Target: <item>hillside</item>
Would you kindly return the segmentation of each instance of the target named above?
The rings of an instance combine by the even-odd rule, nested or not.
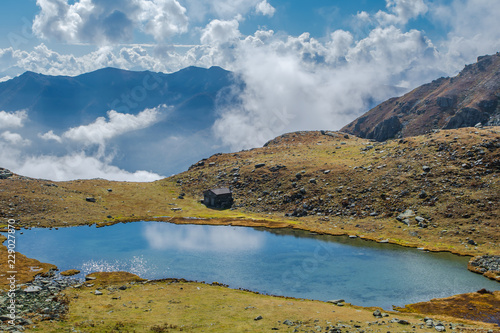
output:
[[[498,247],[499,239],[500,194],[498,177],[500,168],[500,127],[481,129],[470,128],[451,130],[400,140],[377,143],[335,132],[301,132],[286,134],[269,142],[265,147],[231,154],[217,154],[192,166],[189,171],[152,183],[125,183],[96,180],[61,182],[26,179],[15,175],[0,181],[0,218],[17,218],[21,226],[41,226],[50,227],[91,223],[106,224],[124,221],[147,220],[175,220],[179,217],[217,218],[197,222],[282,227],[286,226],[325,233],[355,235],[369,239],[382,240],[405,245],[465,254],[500,254]],[[227,185],[234,190],[235,204],[231,210],[220,211],[208,209],[199,202],[205,189]],[[87,197],[95,198],[96,202],[85,201]]]
[[[476,63],[466,66],[457,76],[450,78],[441,78],[417,88],[401,97],[390,99],[373,108],[365,114],[343,128],[342,131],[361,137],[381,141],[393,138],[399,138],[425,134],[437,129],[453,129],[474,126],[478,124],[496,126],[500,125],[500,110],[499,106],[500,92],[500,53],[492,55],[479,57]]]

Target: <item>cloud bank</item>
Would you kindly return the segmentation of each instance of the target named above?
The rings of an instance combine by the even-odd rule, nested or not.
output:
[[[45,141],[53,141],[63,147],[69,140],[78,144],[72,150],[62,155],[41,154],[30,153],[25,150],[24,146],[34,145],[39,140],[31,140],[24,138],[22,134],[5,131],[0,133],[0,159],[2,166],[24,176],[62,181],[76,179],[104,178],[109,180],[124,181],[137,181],[144,182],[157,180],[163,177],[157,173],[139,170],[134,172],[129,172],[113,165],[114,157],[114,152],[108,152],[106,144],[110,140],[121,135],[149,127],[164,118],[165,105],[150,109],[146,109],[136,115],[119,113],[110,109],[108,113],[108,120],[103,117],[97,118],[93,123],[69,129],[60,136],[56,134],[51,130],[43,134],[38,133],[37,137]],[[17,127],[19,131],[23,131],[24,121],[28,120],[27,111],[9,112],[0,111],[0,127]],[[98,152],[86,149],[93,145],[98,145]],[[26,130],[26,135],[32,130]]]
[[[158,0],[112,1],[84,0],[76,1],[72,4],[65,0],[37,0],[37,4],[40,8],[40,13],[35,17],[32,28],[35,35],[44,39],[53,39],[70,43],[93,43],[101,45],[132,40],[135,28],[153,37],[158,41],[162,41],[174,35],[186,32],[188,25],[188,19],[186,15],[186,9],[176,0]]]

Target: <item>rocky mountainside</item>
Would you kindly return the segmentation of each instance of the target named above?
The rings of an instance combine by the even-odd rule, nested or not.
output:
[[[479,123],[483,125],[500,125],[500,109],[499,105],[500,93],[500,52],[498,54],[479,57],[476,63],[466,66],[457,76],[450,78],[441,78],[417,88],[401,97],[389,99],[346,126],[341,130],[360,137],[382,141],[389,139],[413,136],[427,133],[436,129],[453,129],[474,126]]]

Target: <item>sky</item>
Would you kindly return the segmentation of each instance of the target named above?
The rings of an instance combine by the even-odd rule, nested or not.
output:
[[[223,151],[234,151],[259,146],[281,133],[299,130],[328,129],[337,130],[367,111],[374,102],[379,102],[442,76],[453,76],[479,56],[500,51],[500,0],[310,0],[306,1],[244,0],[2,0],[0,7],[0,81],[5,81],[28,70],[49,75],[77,75],[109,66],[130,70],[147,70],[170,73],[191,65],[207,68],[217,65],[238,74],[246,84],[243,89],[234,92],[241,101],[238,105],[217,110],[218,118],[211,129]],[[22,149],[32,142],[22,136],[21,130],[30,117],[27,110],[0,111],[0,164],[36,176],[29,164],[43,160],[62,168],[43,173],[56,180],[96,177],[130,180],[151,180],[162,176],[157,171],[125,170],[116,167],[105,149],[92,156],[80,149],[63,156],[27,156]],[[112,117],[97,119],[91,124],[83,124],[79,131],[114,128],[113,137],[145,127],[135,126],[138,115],[118,115],[109,111]],[[75,173],[69,164],[75,156],[93,166],[84,168],[88,173]],[[49,132],[40,134],[44,139],[57,141],[58,135]],[[115,127],[114,122],[117,118],[126,125]],[[157,118],[152,118],[145,126],[153,126]],[[68,128],[68,133],[76,133],[76,129]]]

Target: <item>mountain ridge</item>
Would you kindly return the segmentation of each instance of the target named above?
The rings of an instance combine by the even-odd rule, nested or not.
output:
[[[499,107],[500,93],[500,53],[478,57],[476,63],[468,65],[455,77],[440,78],[416,88],[401,97],[394,97],[376,106],[360,117],[342,128],[342,131],[361,137],[381,141],[389,139],[407,137],[424,134],[439,129],[450,129],[473,126],[477,124],[495,126],[500,125],[500,111]]]

